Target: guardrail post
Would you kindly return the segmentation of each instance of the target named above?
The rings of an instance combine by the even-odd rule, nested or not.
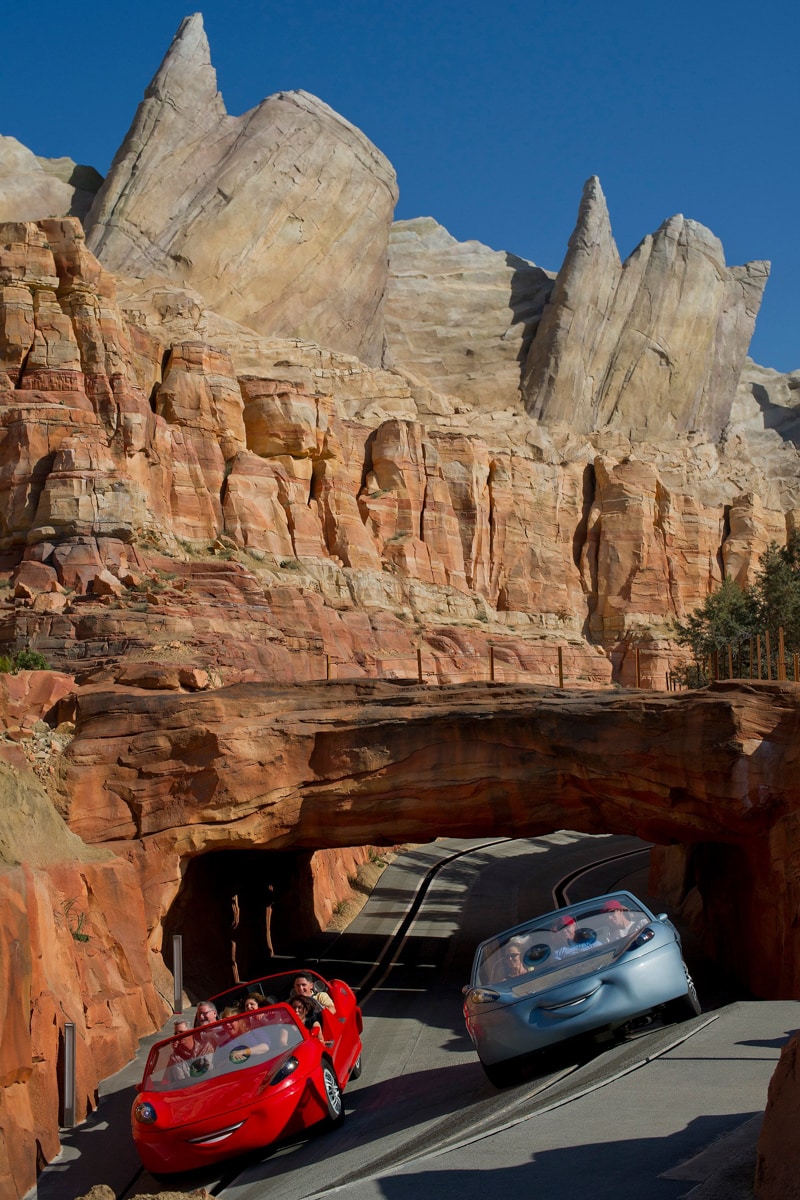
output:
[[[182,950],[182,935],[174,934],[172,940],[174,992],[173,1009],[175,1014],[181,1015],[183,1011],[182,1001],[183,997],[183,973]]]
[[[74,1022],[66,1022],[64,1026],[63,1087],[63,1128],[70,1129],[75,1126],[76,1094],[76,1028]]]

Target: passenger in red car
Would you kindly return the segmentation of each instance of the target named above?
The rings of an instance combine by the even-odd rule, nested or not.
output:
[[[328,992],[315,986],[315,982],[312,976],[302,973],[295,978],[291,997],[302,996],[315,1002],[320,1008],[325,1009],[335,1014],[336,1010],[332,999]]]
[[[255,992],[249,994],[245,1000],[242,1011],[247,1012],[253,1012],[268,1005],[270,1002],[263,994]]]
[[[201,1001],[198,1005],[196,1010],[194,1023],[195,1027],[200,1027],[214,1022],[219,1019],[218,1013],[215,1004],[211,1001]]]
[[[311,1034],[324,1042],[321,1024],[317,1017],[314,1007],[310,999],[303,996],[294,996],[289,1001],[290,1005]]]

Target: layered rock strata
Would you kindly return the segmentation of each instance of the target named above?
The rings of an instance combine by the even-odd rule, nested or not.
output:
[[[136,864],[154,938],[176,894],[182,860],[219,848],[313,848],[426,840],[439,836],[533,836],[564,827],[592,833],[629,833],[657,843],[685,843],[692,851],[673,899],[678,904],[695,888],[703,899],[708,950],[758,995],[778,997],[799,994],[800,974],[794,906],[800,866],[794,836],[798,803],[792,773],[800,726],[800,693],[793,684],[718,685],[700,693],[581,693],[481,684],[434,690],[370,681],[274,686],[247,684],[189,695],[97,687],[78,694],[75,737],[62,757],[61,806],[70,828],[87,842],[112,846]]]
[[[300,91],[273,95],[241,118],[228,115],[217,86],[200,13],[184,20],[168,53],[149,87],[86,221],[89,246],[110,270],[130,275],[160,275],[197,288],[218,312],[268,335],[306,338],[379,364],[383,347],[383,312],[388,236],[397,192],[393,168],[363,134],[315,97]]]
[[[589,440],[540,428],[523,415],[461,413],[424,420],[406,388],[404,417],[386,415],[398,377],[349,365],[300,343],[260,343],[248,334],[242,350],[207,322],[217,344],[186,338],[193,322],[176,293],[160,292],[165,305],[121,310],[115,301],[115,282],[88,250],[75,220],[6,225],[0,255],[0,491],[4,496],[0,543],[15,570],[3,620],[5,642],[34,642],[60,664],[131,652],[156,661],[167,643],[179,642],[189,665],[223,672],[223,678],[314,678],[333,660],[335,674],[416,674],[418,649],[426,679],[486,678],[491,642],[498,677],[553,681],[561,644],[565,679],[597,685],[614,677],[633,683],[632,641],[642,642],[641,682],[662,682],[674,659],[669,622],[696,607],[727,571],[746,582],[769,540],[785,541],[788,521],[780,488],[751,467],[743,437],[724,453],[695,436],[662,449],[606,432]],[[208,553],[241,560],[231,565],[180,561]]]

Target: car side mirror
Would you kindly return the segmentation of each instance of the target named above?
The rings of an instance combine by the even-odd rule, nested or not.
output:
[[[461,991],[462,995],[466,996],[471,989],[471,984],[467,984],[462,987]]]
[[[656,915],[656,920],[660,922],[664,922],[668,920],[668,917],[666,913],[660,913]]]

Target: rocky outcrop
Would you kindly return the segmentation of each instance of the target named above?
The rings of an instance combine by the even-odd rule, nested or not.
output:
[[[800,1035],[795,1034],[782,1049],[779,1061],[770,1083],[764,1119],[758,1143],[757,1162],[753,1194],[759,1200],[800,1200],[800,1155],[796,1135],[797,1124],[800,1117]]]
[[[388,234],[397,193],[393,168],[366,137],[322,102],[305,92],[277,93],[240,118],[228,115],[218,89],[200,13],[186,19],[150,86],[87,219],[88,244],[110,270],[130,275],[160,275],[197,288],[216,311],[263,333],[316,341],[374,364],[381,362]]]
[[[668,219],[654,235],[646,237],[623,265],[613,239],[605,200],[598,180],[592,177],[585,186],[576,228],[524,366],[523,393],[528,412],[546,422],[565,421],[586,432],[611,426],[656,440],[695,430],[718,440],[729,420],[733,399],[748,348],[769,268],[763,261],[727,269],[720,242],[704,227],[679,215]]]
[[[198,308],[181,307],[180,293],[163,289],[141,309],[117,306],[114,280],[91,255],[75,220],[6,225],[0,264],[4,289],[0,315],[0,489],[6,494],[0,542],[16,566],[3,635],[16,646],[33,640],[57,663],[135,651],[151,661],[174,641],[185,665],[236,678],[315,678],[321,673],[416,675],[420,650],[424,675],[449,680],[486,678],[491,641],[498,678],[553,680],[559,644],[568,680],[633,682],[632,640],[641,643],[640,679],[662,684],[674,658],[669,622],[693,609],[720,580],[723,567],[745,582],[769,540],[785,540],[788,519],[780,486],[756,472],[746,454],[746,428],[721,450],[695,437],[660,448],[606,431],[589,439],[542,429],[523,414],[463,412],[423,419],[406,386],[403,418],[388,415],[398,378],[293,342],[232,341]],[[238,565],[181,563],[197,553],[244,557]],[[197,322],[216,344],[188,337]]]
[[[272,687],[258,683],[188,694],[96,687],[77,697],[75,737],[62,757],[61,804],[70,828],[88,842],[122,849],[137,869],[151,929],[158,932],[176,895],[181,861],[215,850],[314,848],[429,840],[439,835],[531,837],[563,827],[594,833],[631,833],[657,843],[683,843],[691,848],[674,901],[678,906],[694,888],[702,896],[707,950],[760,996],[792,996],[800,992],[800,972],[794,904],[799,872],[793,834],[798,799],[791,775],[792,749],[800,733],[800,700],[793,684],[717,685],[701,693],[583,693],[481,684],[443,690],[361,681]]]
[[[147,929],[135,866],[101,848],[89,847],[67,829],[46,793],[31,775],[0,763],[0,926],[3,1035],[0,1048],[0,1195],[23,1196],[34,1182],[37,1164],[59,1152],[59,1062],[63,1054],[64,1023],[73,1022],[76,1030],[76,1107],[79,1120],[93,1107],[98,1080],[117,1070],[134,1055],[140,1034],[161,1024],[168,1010],[157,986],[167,991],[168,977],[147,949]]]
[[[521,370],[554,276],[522,258],[488,248],[477,241],[459,242],[431,217],[395,222],[389,239],[389,277],[386,301],[386,337],[392,359],[414,375],[427,381],[437,392],[448,393],[485,411],[519,404]]]
[[[73,215],[84,219],[102,182],[102,177],[92,168],[75,164],[70,158],[50,159],[38,157],[14,138],[0,135],[0,222],[17,221],[32,221],[44,218]]]

